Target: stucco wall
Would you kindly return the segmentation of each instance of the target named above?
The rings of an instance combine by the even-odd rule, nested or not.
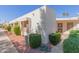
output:
[[[55,11],[54,10],[47,7],[48,6],[44,6],[28,14],[27,17],[31,19],[31,28],[30,26],[31,31],[29,32],[33,33],[37,33],[36,32],[38,28],[38,23],[42,29],[42,30],[39,31],[42,33],[42,42],[43,44],[47,44],[49,42],[48,39],[48,35],[54,32],[56,32],[57,26],[56,22],[56,18]]]
[[[63,24],[63,32],[67,31],[67,23],[69,22],[73,22],[73,27],[77,25],[78,23],[79,25],[79,20],[57,20],[56,22],[58,23],[56,24],[61,23]],[[72,27],[71,29],[73,29]]]
[[[34,32],[35,33],[37,28],[37,24],[38,22],[41,26],[42,24],[42,28],[47,32],[50,33],[55,32],[57,28],[56,23],[56,18],[55,13],[53,9],[49,9],[49,8],[45,6],[43,7],[42,7],[38,9],[27,15],[27,17],[31,18],[31,32]]]

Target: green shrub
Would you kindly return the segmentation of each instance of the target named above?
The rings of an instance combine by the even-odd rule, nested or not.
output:
[[[9,26],[11,25],[7,26],[7,30],[10,31],[11,31],[11,26]]]
[[[9,30],[7,28],[8,26],[7,25],[3,25],[3,27],[5,30]]]
[[[29,37],[29,41],[30,45],[32,48],[36,48],[40,47],[41,43],[41,35],[39,34],[30,34]]]
[[[77,35],[79,32],[79,30],[71,30],[70,33],[69,37],[71,37]]]
[[[14,28],[14,33],[17,35],[21,35],[21,33],[20,26],[16,25]]]
[[[66,53],[79,53],[79,31],[78,30],[74,30],[70,32],[70,34],[68,38],[64,40],[63,45],[63,51]]]
[[[56,45],[61,41],[61,34],[59,33],[53,33],[49,35],[49,40],[51,44]]]
[[[79,33],[79,30],[72,30],[71,29],[70,34]]]

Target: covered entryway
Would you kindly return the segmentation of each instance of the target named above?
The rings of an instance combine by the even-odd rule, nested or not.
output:
[[[29,32],[29,31],[31,24],[31,23],[30,19],[22,21],[21,22],[21,35],[24,35],[26,33],[24,32]]]

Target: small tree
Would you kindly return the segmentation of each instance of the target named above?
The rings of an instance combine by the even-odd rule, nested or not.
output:
[[[16,25],[15,25],[14,29],[14,33],[17,35],[21,35],[21,33],[20,26]]]
[[[7,27],[8,32],[9,31],[11,31],[11,26],[9,24]]]

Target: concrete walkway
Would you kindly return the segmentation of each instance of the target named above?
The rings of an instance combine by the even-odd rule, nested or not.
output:
[[[0,53],[17,53],[18,52],[14,46],[11,42],[9,38],[6,36],[4,32],[6,30],[0,29]]]
[[[63,53],[63,47],[61,41],[59,44],[53,47],[52,46],[51,53]]]
[[[63,41],[67,38],[68,38],[69,35],[69,31],[67,31],[63,33],[61,37],[62,41],[58,44],[56,46],[52,47],[51,52],[54,53],[63,53]]]
[[[70,33],[70,31],[67,31],[63,33],[61,37],[62,41],[56,46],[51,49],[51,52],[56,53],[63,53],[63,44],[64,40],[68,38]]]

